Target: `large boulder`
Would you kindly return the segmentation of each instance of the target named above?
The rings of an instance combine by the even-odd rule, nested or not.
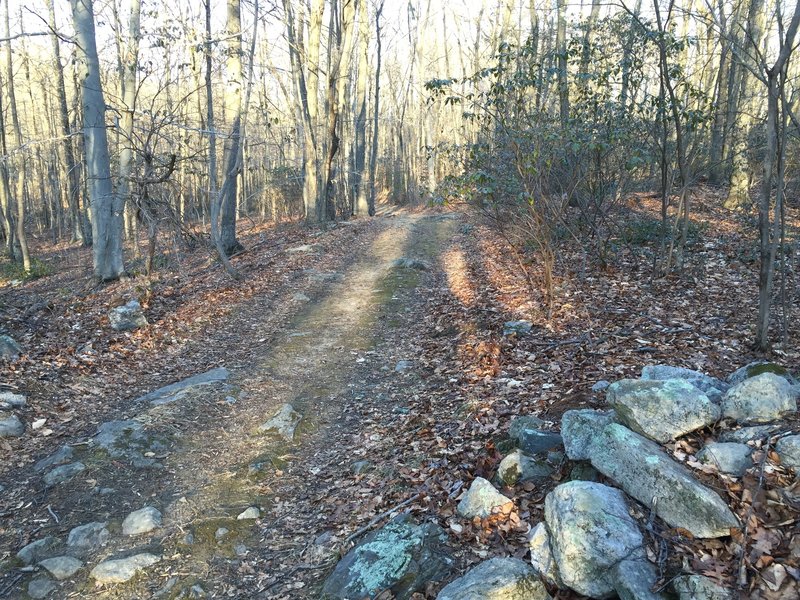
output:
[[[753,464],[751,457],[752,452],[752,448],[745,444],[730,442],[713,442],[706,445],[697,455],[697,459],[702,463],[709,464],[715,466],[720,472],[737,477],[741,477]]]
[[[614,569],[622,560],[644,558],[643,538],[637,524],[629,514],[627,501],[621,491],[599,483],[573,481],[556,487],[545,499],[545,518],[550,534],[550,544],[560,579],[565,585],[577,592],[595,598],[609,598],[615,596]]]
[[[619,484],[626,492],[647,506],[671,526],[686,529],[695,537],[712,538],[729,535],[731,528],[740,526],[738,519],[717,493],[698,482],[687,468],[671,459],[658,444],[618,424],[610,424],[599,434],[592,445],[591,463],[596,469]]]
[[[800,435],[790,435],[779,440],[776,445],[776,449],[783,465],[797,470],[800,469]]]
[[[432,523],[416,524],[405,514],[391,521],[382,528],[368,535],[354,548],[344,556],[324,583],[322,591],[323,598],[348,599],[372,598],[383,591],[388,591],[399,600],[406,600],[417,591],[422,590],[428,581],[442,581],[450,572],[454,563],[443,547],[447,536],[441,528]]]
[[[716,422],[720,416],[720,409],[703,392],[684,379],[654,380],[632,380],[628,379],[613,383],[607,390],[607,401],[616,411],[620,421],[633,430],[659,442],[664,443],[671,441],[682,435]]]
[[[512,558],[492,558],[471,569],[468,573],[447,585],[437,596],[437,600],[550,600],[550,597],[541,581],[537,579],[533,568],[520,559]]]
[[[712,402],[718,403],[722,396],[729,386],[727,383],[698,371],[685,368],[666,365],[650,365],[644,367],[642,370],[641,378],[645,380],[659,380],[680,379],[685,380],[699,389],[707,395]]]
[[[142,308],[138,301],[132,300],[122,306],[118,306],[113,308],[109,311],[108,316],[112,329],[116,331],[132,331],[149,325],[142,311]]]
[[[477,477],[472,483],[470,487],[458,505],[457,510],[460,515],[470,519],[476,517],[485,518],[491,515],[494,510],[512,501],[497,491],[490,482],[483,478]]]
[[[736,385],[750,378],[766,373],[771,373],[786,378],[792,385],[796,385],[797,381],[787,369],[779,364],[767,361],[754,361],[738,369],[728,376],[727,381],[729,386]]]
[[[505,486],[513,486],[520,482],[544,479],[553,474],[554,470],[545,460],[537,460],[524,454],[520,450],[516,450],[503,459],[498,467],[497,477]]]
[[[741,423],[769,423],[797,410],[796,391],[787,379],[771,372],[767,372],[746,379],[740,383],[733,386],[728,390],[723,398],[722,407],[723,416]]]
[[[608,425],[618,421],[615,411],[600,411],[588,409],[566,411],[562,417],[561,432],[567,457],[572,461],[590,460],[590,448],[595,437]]]

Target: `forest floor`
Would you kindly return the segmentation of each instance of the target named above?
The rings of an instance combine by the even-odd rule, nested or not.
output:
[[[233,260],[243,279],[234,282],[201,250],[170,258],[154,278],[137,277],[100,287],[91,282],[87,251],[62,245],[39,254],[54,271],[49,276],[0,288],[3,328],[25,348],[21,359],[2,366],[2,388],[26,394],[29,403],[19,415],[29,426],[24,437],[0,440],[0,597],[21,598],[33,574],[10,561],[21,547],[48,534],[63,539],[72,527],[95,521],[108,522],[112,539],[76,575],[59,584],[58,598],[169,598],[198,596],[243,598],[313,598],[353,534],[382,524],[396,506],[446,528],[460,572],[490,555],[526,556],[528,527],[540,520],[544,495],[567,474],[559,471],[549,486],[503,490],[515,498],[515,510],[501,520],[469,523],[455,513],[458,495],[477,476],[491,477],[502,456],[496,447],[516,414],[535,414],[557,428],[561,413],[573,407],[602,407],[605,398],[590,391],[595,382],[637,376],[644,364],[665,363],[689,367],[722,377],[758,357],[749,350],[755,320],[757,268],[755,236],[750,223],[708,209],[697,212],[688,268],[681,277],[651,279],[649,253],[654,243],[652,206],[642,200],[633,201],[613,258],[602,270],[577,249],[559,256],[556,310],[549,316],[502,238],[462,212],[384,210],[379,218],[340,224],[321,233],[293,225],[254,228],[241,239],[249,250]],[[162,468],[140,469],[92,451],[86,444],[104,422],[137,418],[163,447],[153,457]],[[729,585],[735,584],[741,563],[726,546],[682,540],[671,548],[665,569],[686,564]],[[102,558],[147,550],[163,560],[127,585],[95,587],[87,572]],[[232,372],[227,383],[207,386],[160,408],[138,399],[150,391],[219,366]],[[66,483],[47,488],[32,465],[67,443],[75,446],[87,468]],[[303,415],[295,442],[281,442],[256,430],[286,401]],[[139,298],[151,325],[131,333],[115,333],[108,324],[107,307]],[[164,526],[149,536],[123,537],[119,525],[128,512],[151,505],[164,514]],[[504,321],[531,319],[534,332],[524,337],[502,336]],[[779,510],[765,515],[754,510],[752,536],[787,518]],[[786,539],[757,541],[774,558],[787,554]],[[800,357],[795,345],[772,357],[792,369]],[[394,266],[401,256],[425,261],[429,271]],[[237,521],[236,516],[250,505],[262,509],[258,521]],[[755,590],[763,565],[743,564]],[[732,505],[741,510],[742,490],[728,490]],[[789,290],[796,315],[797,292]],[[691,451],[691,435],[680,450]]]

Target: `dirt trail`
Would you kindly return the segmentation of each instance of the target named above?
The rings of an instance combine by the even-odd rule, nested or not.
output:
[[[309,300],[275,335],[266,330],[244,309],[241,332],[252,344],[248,365],[231,366],[229,379],[166,396],[154,404],[146,399],[132,407],[137,430],[127,430],[105,451],[93,440],[72,440],[73,459],[86,467],[74,477],[51,488],[37,485],[27,506],[19,506],[12,527],[0,530],[0,542],[10,545],[11,557],[19,549],[13,527],[28,527],[29,540],[54,535],[58,544],[50,555],[73,554],[63,543],[72,528],[90,522],[106,522],[111,539],[104,545],[80,557],[85,566],[63,582],[56,582],[50,598],[148,598],[213,597],[314,597],[309,589],[292,592],[287,582],[296,570],[310,568],[306,562],[283,573],[258,572],[258,565],[272,564],[278,538],[290,548],[308,547],[307,533],[284,517],[274,520],[273,514],[285,514],[286,503],[296,503],[300,512],[313,510],[316,477],[321,474],[329,480],[350,470],[350,463],[342,463],[342,455],[356,457],[363,453],[341,448],[342,440],[357,438],[358,423],[345,409],[349,402],[369,398],[373,375],[395,369],[374,350],[387,329],[408,322],[421,297],[418,285],[425,275],[424,269],[394,264],[403,256],[433,264],[456,225],[450,216],[400,214],[387,216],[393,224],[377,237],[367,256],[352,256],[352,265],[341,273],[307,271]],[[162,559],[129,582],[97,587],[88,572],[101,561],[145,552]],[[0,564],[0,595],[25,599],[28,582],[46,571],[9,560]],[[257,431],[285,402],[303,416],[293,442]],[[147,505],[163,513],[163,525],[149,534],[123,536],[121,524],[126,515]],[[248,507],[259,507],[262,520],[236,519]],[[331,556],[322,556],[324,566]]]

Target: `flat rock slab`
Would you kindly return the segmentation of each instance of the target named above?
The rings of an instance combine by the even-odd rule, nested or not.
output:
[[[94,552],[106,544],[110,536],[106,522],[92,522],[84,525],[73,528],[68,535],[67,545],[71,553],[89,554]]]
[[[228,370],[223,367],[219,367],[160,388],[156,390],[138,398],[135,402],[149,402],[154,405],[160,405],[170,403],[175,401],[180,398],[181,393],[190,389],[215,383],[227,381],[230,374]]]
[[[567,410],[562,417],[561,432],[567,457],[571,460],[575,461],[590,460],[590,447],[598,433],[602,431],[606,426],[617,421],[617,417],[615,411],[601,411],[589,409]]]
[[[161,527],[162,521],[162,513],[154,507],[148,506],[131,513],[125,518],[122,524],[122,531],[124,535],[132,536],[150,532]]]
[[[52,470],[44,475],[43,479],[46,486],[51,487],[67,481],[71,479],[76,475],[86,469],[86,466],[81,462],[75,462],[56,467]]]
[[[470,519],[475,517],[486,518],[492,514],[494,510],[512,501],[496,490],[489,481],[480,477],[476,477],[473,481],[469,489],[459,503],[457,509],[458,513],[462,516]]]
[[[22,436],[25,432],[25,427],[21,420],[15,415],[0,419],[0,438],[10,438]]]
[[[432,523],[417,524],[406,515],[393,520],[379,530],[370,534],[342,558],[324,584],[321,597],[341,599],[372,598],[380,592],[388,590],[399,600],[407,600],[416,592],[424,589],[428,582],[442,580],[449,574],[453,566],[453,561],[444,548],[447,536],[439,526]]]
[[[610,424],[598,435],[591,446],[591,462],[596,469],[619,484],[626,492],[644,504],[670,525],[686,529],[695,537],[714,538],[729,535],[731,528],[740,527],[739,521],[719,495],[696,480],[689,470],[669,457],[658,444],[618,424]]]
[[[680,436],[716,422],[720,417],[720,408],[710,400],[707,395],[686,380],[680,379],[658,380],[638,380],[626,379],[612,384],[607,390],[607,401],[615,410],[620,421],[635,431],[661,443],[666,443]]]
[[[160,466],[157,460],[145,455],[151,453],[156,455],[164,452],[167,448],[166,443],[149,433],[141,422],[134,420],[109,421],[100,426],[97,433],[90,441],[91,445],[104,449],[111,458],[128,461],[131,465],[137,468],[151,468]]]
[[[741,477],[747,469],[753,466],[753,462],[751,458],[752,448],[744,444],[732,442],[713,442],[706,445],[697,455],[697,459],[702,463],[711,465],[717,468],[720,472],[737,477]]]
[[[79,560],[70,556],[58,556],[40,561],[39,565],[44,568],[57,580],[63,580],[67,579],[73,575],[83,567],[83,563]]]
[[[727,391],[729,384],[701,372],[686,368],[664,365],[651,365],[643,367],[641,375],[641,379],[646,380],[659,380],[680,379],[685,380],[693,385],[706,394],[713,402],[718,403],[725,391]]]
[[[535,571],[530,565],[519,559],[513,558],[493,558],[480,564],[461,577],[448,584],[437,596],[437,600],[551,600],[542,582],[537,579]]]
[[[161,560],[159,557],[149,553],[143,553],[121,559],[107,560],[102,562],[92,569],[91,575],[99,584],[122,583],[129,581],[140,571],[155,564]]]
[[[757,424],[773,422],[797,410],[797,396],[794,388],[787,379],[771,372],[767,372],[746,379],[740,383],[733,386],[727,391],[722,400],[722,411],[724,417],[735,420],[740,423],[753,423]]]
[[[779,440],[776,445],[776,449],[781,459],[781,463],[785,466],[795,469],[800,469],[800,435],[790,435]]]
[[[294,440],[295,432],[302,418],[300,414],[296,412],[291,404],[283,404],[276,414],[268,421],[259,426],[258,431],[262,433],[273,434],[277,435],[286,441],[290,442]]]
[[[609,598],[615,595],[614,569],[622,560],[644,558],[643,538],[637,524],[630,515],[625,495],[621,491],[599,483],[574,481],[557,486],[545,499],[545,519],[550,535],[550,545],[560,580],[567,586],[577,592],[595,598]]]

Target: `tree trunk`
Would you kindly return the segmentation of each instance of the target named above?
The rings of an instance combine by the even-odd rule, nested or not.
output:
[[[565,127],[569,118],[569,99],[568,76],[567,71],[568,67],[566,41],[566,0],[557,0],[557,25],[556,38],[557,72],[560,116],[562,127]]]
[[[376,9],[375,18],[376,44],[376,66],[374,82],[374,98],[372,142],[370,152],[370,163],[368,189],[369,189],[368,204],[368,212],[370,216],[374,216],[376,212],[375,182],[376,174],[378,147],[379,106],[380,90],[381,54],[382,48],[380,19],[384,4],[384,0],[381,0]]]
[[[360,48],[356,87],[354,137],[354,169],[352,183],[352,193],[355,199],[356,214],[362,215],[369,214],[368,191],[365,184],[367,107],[368,64],[369,46],[369,16],[368,3],[363,1],[359,13],[359,38]]]

